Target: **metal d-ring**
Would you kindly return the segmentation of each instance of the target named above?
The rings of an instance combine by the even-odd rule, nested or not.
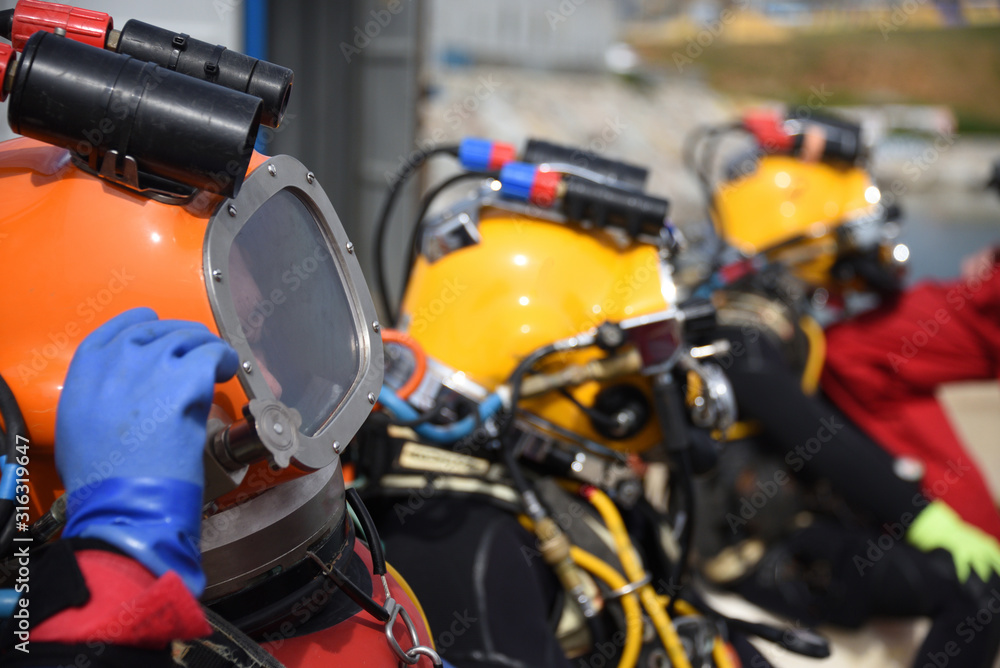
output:
[[[651,583],[652,576],[648,571],[639,581],[627,584],[622,587],[612,591],[604,595],[605,600],[614,600],[633,593],[645,586]]]
[[[415,663],[418,661],[421,655],[430,658],[434,666],[443,666],[443,661],[438,653],[431,648],[421,645],[417,645],[407,652],[407,655],[413,658]]]
[[[413,665],[419,660],[419,656],[412,657],[402,649],[395,637],[393,631],[397,618],[402,618],[410,637],[411,643],[415,646],[419,646],[419,638],[414,624],[403,606],[390,597],[383,603],[385,610],[389,613],[389,617],[384,626],[385,633],[389,646],[398,659],[408,665]]]

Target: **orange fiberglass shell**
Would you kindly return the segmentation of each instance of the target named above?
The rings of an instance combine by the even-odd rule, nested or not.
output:
[[[582,229],[578,226],[526,218],[495,209],[483,209],[479,226],[481,242],[452,252],[432,264],[422,257],[417,260],[402,306],[402,320],[410,334],[421,344],[428,356],[463,374],[489,391],[506,381],[522,358],[542,346],[589,330],[601,323],[657,312],[671,305],[664,294],[658,250],[652,245],[635,243],[623,248],[606,232]],[[654,420],[632,439],[612,442],[597,433],[577,406],[559,393],[552,392],[524,401],[524,408],[559,426],[616,449],[645,450],[661,437]],[[582,364],[604,355],[599,349],[589,349],[556,356],[542,367],[551,370],[550,364]],[[590,381],[571,390],[576,399],[590,406],[603,384]],[[645,387],[644,381],[636,379],[637,386]]]
[[[5,315],[4,337],[0,350],[0,373],[13,390],[30,433],[30,482],[35,513],[44,511],[63,490],[54,466],[56,408],[70,361],[80,341],[109,318],[131,308],[145,306],[153,308],[161,318],[199,321],[219,334],[206,292],[203,264],[203,245],[207,225],[218,198],[202,194],[185,206],[160,203],[97,178],[76,167],[65,150],[23,137],[0,144],[0,283],[0,309]],[[248,398],[235,378],[218,387],[214,402],[236,417]],[[250,170],[265,159],[255,153]]]

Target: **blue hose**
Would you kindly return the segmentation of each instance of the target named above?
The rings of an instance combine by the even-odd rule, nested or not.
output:
[[[13,501],[18,480],[16,475],[17,463],[6,463],[4,457],[0,459],[0,499],[4,499]]]
[[[0,589],[0,619],[10,618],[14,612],[20,597],[19,593],[12,589]]]
[[[477,422],[474,416],[470,415],[451,425],[445,426],[434,425],[426,423],[414,426],[413,429],[421,436],[431,442],[444,445],[455,442],[471,434],[475,429]],[[387,386],[383,385],[378,401],[389,410],[398,419],[402,421],[410,421],[419,418],[420,414],[404,400],[398,397],[392,389]],[[480,419],[486,419],[499,411],[502,406],[502,399],[495,393],[488,396],[479,406]]]

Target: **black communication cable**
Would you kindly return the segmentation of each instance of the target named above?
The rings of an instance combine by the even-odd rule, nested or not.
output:
[[[346,500],[355,513],[363,529],[372,559],[373,571],[375,575],[383,576],[387,574],[386,560],[383,546],[375,524],[356,488],[351,487],[346,490]]]
[[[16,399],[10,387],[2,376],[0,376],[0,415],[3,419],[4,425],[4,448],[2,453],[8,457],[8,463],[17,455],[18,435],[23,439],[27,439],[27,427]]]
[[[409,251],[405,264],[399,304],[394,310],[387,307],[387,314],[391,317],[391,321],[394,325],[398,324],[402,300],[412,272],[412,267],[418,254],[417,248],[421,224],[434,200],[445,190],[455,184],[465,180],[489,178],[495,178],[499,177],[499,172],[468,171],[454,175],[437,185],[425,194],[419,211],[412,228],[408,244]]]
[[[18,438],[27,439],[27,426],[15,396],[6,381],[0,375],[0,416],[3,420],[3,427],[0,431],[3,437],[3,447],[2,454],[6,456],[6,460],[9,464],[15,461],[17,454]],[[15,532],[15,505],[12,500],[0,500],[0,556],[5,555],[12,549]]]
[[[438,416],[440,412],[447,404],[447,398],[443,395],[437,399],[432,407],[418,417],[411,420],[393,420],[392,424],[403,427],[412,427],[421,425],[426,423]]]
[[[524,377],[537,362],[549,355],[558,351],[554,344],[550,344],[531,353],[519,363],[510,377],[511,395],[511,405],[508,418],[502,425],[498,435],[505,463],[516,487],[522,496],[528,493],[534,493],[517,460],[513,445],[508,437],[512,429],[521,393],[521,385]]]
[[[683,580],[691,554],[693,545],[693,533],[695,522],[695,502],[694,475],[691,457],[690,448],[684,448],[677,454],[681,467],[681,485],[684,496],[684,503],[687,516],[680,540],[681,544],[681,554],[671,573],[670,584],[676,583],[677,587],[676,593],[672,593],[668,606],[668,613],[672,618],[675,614],[676,602],[683,587]]]
[[[386,316],[391,316],[390,299],[387,291],[388,281],[385,272],[385,264],[383,260],[385,249],[385,237],[391,212],[406,181],[432,156],[446,154],[457,156],[459,147],[455,144],[437,146],[417,153],[414,158],[405,168],[394,175],[395,179],[388,187],[388,192],[376,221],[375,234],[375,251],[374,258],[377,287]]]
[[[607,427],[614,428],[618,424],[616,420],[610,416],[585,405],[581,402],[567,389],[563,387],[557,391],[572,403],[590,419]]]

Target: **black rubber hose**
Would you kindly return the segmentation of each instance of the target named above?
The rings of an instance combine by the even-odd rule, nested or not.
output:
[[[15,520],[16,516],[14,512],[12,503],[8,517],[0,530],[0,558],[4,558],[13,552],[14,542],[14,538],[16,534],[16,524]]]
[[[668,607],[668,613],[672,618],[675,614],[676,602],[683,587],[683,580],[691,554],[693,543],[693,533],[695,521],[695,498],[694,475],[690,449],[685,447],[677,454],[681,467],[681,485],[684,497],[685,510],[687,515],[681,538],[681,553],[671,575],[670,582],[677,584],[677,594],[671,595]]]
[[[13,28],[13,19],[15,11],[14,9],[0,11],[0,36],[9,41],[11,40]]]
[[[559,393],[567,399],[591,420],[610,428],[617,426],[617,421],[612,417],[585,405],[581,402],[566,388],[559,388]]]
[[[412,228],[408,244],[409,251],[405,265],[399,304],[395,309],[387,310],[393,324],[398,324],[402,301],[412,272],[412,267],[418,255],[417,248],[421,224],[434,200],[445,190],[455,184],[464,180],[488,178],[498,178],[499,172],[487,172],[471,171],[457,174],[447,179],[433,188],[425,194],[419,211]]]
[[[399,420],[393,419],[392,424],[404,427],[412,427],[427,423],[439,415],[441,410],[447,405],[447,398],[442,395],[429,410],[423,413],[418,417],[411,420]]]
[[[415,156],[413,161],[396,173],[394,181],[389,185],[387,194],[376,222],[375,233],[375,249],[374,258],[377,287],[386,316],[391,316],[390,299],[387,290],[388,283],[383,258],[385,250],[385,238],[388,227],[388,223],[392,210],[405,183],[431,156],[443,154],[458,155],[458,145],[442,145],[418,152]]]
[[[520,362],[510,377],[509,383],[511,387],[511,405],[508,418],[501,427],[498,437],[500,441],[505,464],[508,469],[516,488],[523,495],[528,492],[533,492],[532,487],[525,476],[517,460],[512,441],[508,438],[514,422],[518,403],[520,399],[522,379],[538,361],[558,350],[551,344],[533,352]]]
[[[347,501],[355,513],[362,527],[372,557],[373,571],[375,575],[382,576],[387,574],[386,560],[384,550],[375,523],[356,489],[352,487],[347,489],[346,493]]]
[[[8,458],[9,462],[17,455],[18,436],[28,439],[27,427],[20,409],[12,390],[4,379],[0,375],[0,415],[4,424],[5,440],[3,452]]]
[[[335,566],[328,566],[327,575],[346,595],[360,607],[377,620],[384,623],[388,621],[390,617],[389,612],[353,582],[341,571]]]
[[[8,464],[16,459],[17,453],[18,437],[28,438],[27,427],[17,401],[11,389],[4,379],[0,375],[0,416],[3,420],[3,427],[0,432],[3,436],[3,446],[2,453],[6,455]],[[14,503],[0,505],[0,556],[5,555],[12,549],[15,532],[15,522]]]
[[[724,615],[712,607],[696,589],[691,589],[684,599],[703,614],[711,617],[730,627],[730,631],[735,630],[761,638],[800,655],[815,658],[826,658],[830,656],[829,640],[810,628],[796,627],[782,627],[769,624],[749,621]]]

